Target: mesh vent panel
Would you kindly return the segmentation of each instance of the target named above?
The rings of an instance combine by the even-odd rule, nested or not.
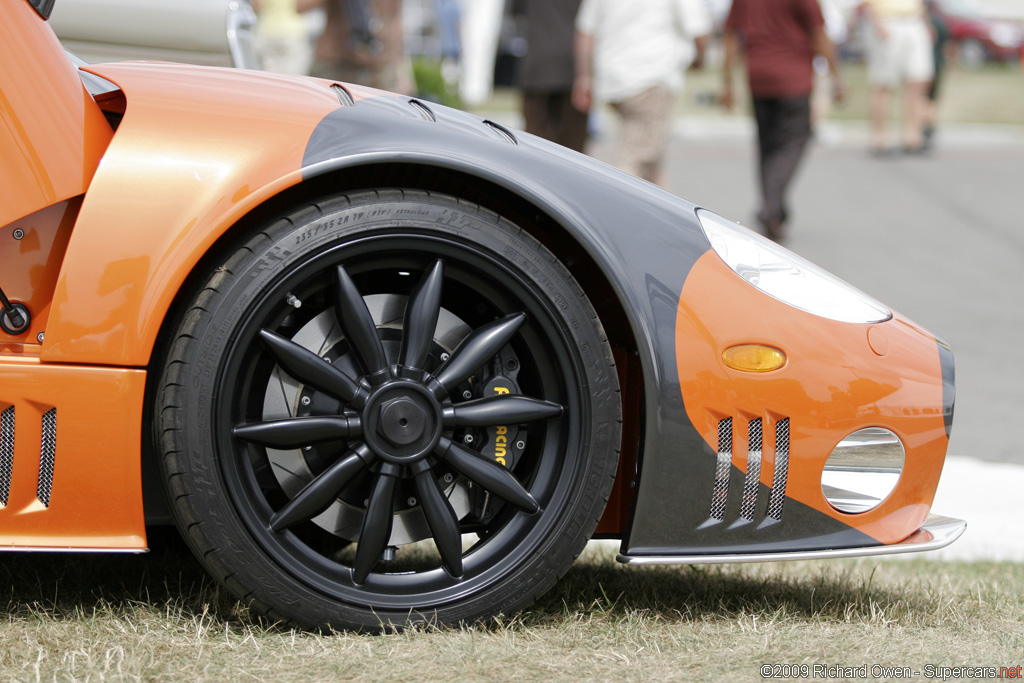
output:
[[[789,442],[789,418],[784,418],[776,423],[776,455],[772,487],[767,512],[768,517],[775,520],[781,520],[782,511],[785,499],[785,493],[788,474]]]
[[[716,472],[710,514],[712,518],[723,521],[727,503],[732,453],[732,418],[727,418],[718,422],[718,447]]]
[[[759,481],[761,472],[762,452],[762,418],[757,418],[748,422],[748,449],[747,468],[740,513],[741,517],[749,521],[753,521],[756,508]]]
[[[44,506],[49,507],[55,463],[56,443],[56,422],[57,416],[55,407],[46,412],[42,418],[42,436],[40,454],[40,465],[37,492],[37,497]]]
[[[11,406],[0,412],[0,504],[7,506],[13,471],[15,427],[15,408]]]

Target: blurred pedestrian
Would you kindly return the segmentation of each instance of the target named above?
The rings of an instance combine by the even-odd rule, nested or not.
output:
[[[902,141],[905,153],[917,153],[922,151],[923,119],[926,102],[926,93],[934,73],[931,39],[923,0],[864,0],[863,6],[869,28],[867,46],[871,117],[871,152],[875,155],[886,155],[889,151],[886,133],[886,123],[890,93],[902,84],[905,99]]]
[[[580,111],[588,111],[594,100],[609,102],[622,120],[617,163],[620,169],[664,186],[663,158],[671,130],[673,99],[683,84],[684,72],[690,65],[699,66],[712,25],[705,0],[583,0],[576,21],[576,76],[573,92],[573,103]]]
[[[819,54],[826,59],[832,76],[834,98],[842,99],[844,92],[833,45],[825,31],[823,15],[818,0],[734,0],[724,30],[725,49],[724,80],[721,102],[726,109],[733,106],[732,70],[741,52],[745,61],[758,133],[759,165],[762,200],[758,218],[767,235],[776,241],[784,237],[784,225],[788,217],[785,195],[811,134],[811,112],[810,99],[813,83],[813,58]]]
[[[257,41],[263,69],[273,72],[304,75],[308,73],[312,59],[311,43],[306,23],[297,10],[297,0],[253,0],[253,7],[257,10],[259,18]]]
[[[527,51],[519,66],[518,82],[522,93],[522,107],[527,131],[579,152],[583,151],[587,136],[588,114],[572,104],[572,93],[575,74],[573,49],[574,23],[581,0],[513,0],[513,12],[526,18]]]
[[[926,8],[929,19],[933,44],[932,48],[934,72],[933,77],[928,86],[926,93],[925,106],[922,118],[922,150],[927,151],[932,148],[935,129],[937,101],[941,81],[945,71],[946,53],[949,47],[949,41],[950,33],[948,25],[937,7],[935,0],[926,0]]]
[[[298,10],[303,11],[322,6],[326,9],[326,26],[317,43],[311,75],[322,78],[353,83],[404,94],[411,94],[415,90],[411,68],[404,52],[401,0],[298,0]]]
[[[826,57],[817,53],[813,60],[814,73],[811,100],[811,118],[812,126],[827,118],[831,110],[834,97],[834,90],[831,67]],[[846,19],[837,0],[818,0],[824,21],[824,30],[834,47],[837,57],[841,47],[850,37]]]
[[[458,84],[462,49],[460,31],[462,12],[462,8],[459,0],[436,0],[437,29],[439,40],[442,75],[446,83],[454,89]]]

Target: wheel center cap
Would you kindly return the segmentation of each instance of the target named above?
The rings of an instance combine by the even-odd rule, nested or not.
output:
[[[413,443],[423,436],[429,418],[426,411],[411,398],[401,397],[393,400],[381,406],[380,411],[380,420],[378,424],[378,432],[387,440],[395,446],[405,446]]]
[[[393,463],[406,465],[423,458],[438,444],[442,431],[442,417],[441,406],[426,388],[414,382],[402,380],[387,383],[378,389],[368,400],[363,412],[364,438],[368,446],[382,459]]]

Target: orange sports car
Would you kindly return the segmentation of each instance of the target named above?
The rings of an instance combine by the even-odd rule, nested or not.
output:
[[[458,623],[521,608],[559,579],[591,537],[620,539],[622,563],[702,563],[862,555],[939,548],[962,533],[964,522],[929,515],[947,447],[955,399],[950,349],[921,328],[794,254],[707,210],[552,144],[463,112],[348,84],[235,70],[152,63],[83,65],[67,55],[45,21],[53,0],[0,0],[0,290],[0,546],[5,550],[145,552],[147,524],[175,523],[208,571],[244,601],[276,620],[306,627],[378,629],[423,621]]]

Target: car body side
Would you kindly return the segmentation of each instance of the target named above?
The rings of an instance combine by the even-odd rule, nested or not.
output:
[[[15,409],[19,420],[10,500],[0,511],[0,546],[144,549],[142,477],[148,377],[160,359],[161,331],[206,260],[291,203],[342,190],[378,186],[435,190],[512,209],[521,226],[562,257],[593,300],[620,360],[620,377],[632,373],[634,392],[625,391],[623,463],[609,512],[597,532],[622,539],[624,554],[734,553],[874,546],[897,543],[917,531],[928,514],[945,453],[953,404],[951,357],[932,336],[900,316],[877,324],[831,322],[782,303],[744,282],[717,257],[700,226],[695,205],[588,158],[471,115],[353,86],[263,74],[161,64],[101,65],[87,70],[113,84],[102,105],[92,101],[67,63],[61,64],[55,39],[41,28],[21,50],[50,60],[4,71],[4,92],[27,92],[42,79],[58,83],[37,100],[11,106],[11,120],[30,120],[54,98],[84,102],[61,121],[42,120],[47,131],[68,127],[88,143],[81,153],[71,140],[56,142],[46,158],[21,155],[46,173],[29,176],[0,219],[0,246],[17,227],[39,239],[35,250],[0,248],[4,285],[12,298],[41,303],[28,336],[0,335],[0,410]],[[872,512],[848,515],[832,508],[821,493],[820,477],[827,456],[845,435],[871,425],[897,432],[907,450],[907,466],[894,494]],[[757,485],[758,516],[750,519],[734,494],[722,520],[708,516],[718,457],[717,424],[728,415],[739,426],[759,419],[768,432],[783,419],[790,419],[789,470],[784,512],[777,520],[763,512],[775,479],[777,443],[768,437]],[[780,371],[755,376],[724,367],[721,352],[737,343],[761,343],[785,350],[790,361]],[[57,420],[58,457],[45,506],[35,478],[49,414]],[[733,452],[729,491],[740,491],[747,477],[750,447],[741,435]],[[44,131],[8,132],[3,152],[48,138]],[[0,60],[15,64],[17,48],[0,40]],[[62,168],[71,175],[54,190],[41,191]],[[31,279],[7,279],[30,263],[38,268]],[[18,20],[33,26],[26,3],[18,1]],[[103,112],[117,122],[112,137]]]

